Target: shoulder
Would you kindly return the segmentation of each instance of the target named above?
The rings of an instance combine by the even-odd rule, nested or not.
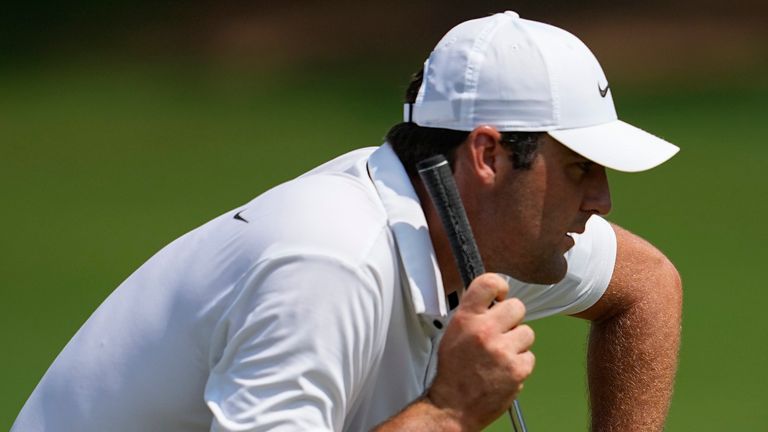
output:
[[[682,297],[682,282],[678,271],[670,259],[655,246],[641,237],[615,224],[610,224],[616,236],[616,258],[611,280],[605,293],[597,303],[587,310],[577,315],[583,318],[594,320],[604,319],[641,302],[655,301],[679,303]]]
[[[669,258],[653,244],[634,233],[615,224],[611,224],[616,236],[617,248],[616,262],[613,276],[611,280],[611,285],[636,285],[643,280],[669,279],[674,283],[679,285],[680,276],[676,268]]]
[[[372,184],[366,179],[342,173],[323,173],[315,175],[304,176],[273,188],[237,210],[238,214],[249,222],[239,226],[242,245],[259,256],[313,253],[331,255],[358,261],[372,245],[388,232],[387,215]]]

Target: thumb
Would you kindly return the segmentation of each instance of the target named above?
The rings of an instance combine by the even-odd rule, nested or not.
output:
[[[481,313],[485,312],[494,300],[501,301],[506,298],[509,288],[507,283],[500,275],[493,273],[484,273],[473,280],[465,292],[462,298],[460,307],[465,310],[477,313]]]

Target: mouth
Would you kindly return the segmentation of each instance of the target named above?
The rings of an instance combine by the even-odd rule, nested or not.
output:
[[[567,232],[563,235],[567,238],[565,241],[567,245],[566,251],[572,248],[575,244],[575,238],[579,235],[584,233],[586,228],[586,223],[579,225],[573,230]]]
[[[566,251],[571,249],[575,244],[575,240],[572,235],[573,233],[566,233],[565,235]]]
[[[567,232],[566,236],[567,235],[578,234],[583,234],[585,231],[586,227],[585,225],[581,225],[581,226],[574,230]]]
[[[566,236],[572,239],[574,238],[574,235],[577,236],[584,233],[586,228],[584,224],[572,230],[566,232],[565,235]]]

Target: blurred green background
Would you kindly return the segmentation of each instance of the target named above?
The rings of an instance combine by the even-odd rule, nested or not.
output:
[[[677,264],[685,284],[683,340],[677,384],[667,427],[669,431],[768,430],[768,326],[762,316],[768,302],[763,276],[768,238],[762,225],[767,205],[768,119],[768,32],[764,27],[766,7],[759,2],[645,2],[641,5],[619,5],[609,2],[472,2],[343,2],[297,1],[281,5],[264,2],[80,2],[10,2],[0,16],[0,183],[2,242],[0,253],[0,332],[5,354],[0,357],[0,428],[9,427],[32,389],[63,346],[96,307],[132,271],[170,240],[271,187],[351,148],[378,145],[389,126],[400,120],[402,94],[409,77],[443,33],[460,20],[512,8],[525,17],[551,22],[576,33],[594,50],[606,70],[620,117],[681,145],[682,152],[663,167],[641,174],[611,173],[615,210],[609,218],[653,241]],[[537,367],[521,398],[531,431],[587,430],[584,359],[587,324],[565,316],[535,322]],[[508,430],[508,420],[502,419],[489,430]]]

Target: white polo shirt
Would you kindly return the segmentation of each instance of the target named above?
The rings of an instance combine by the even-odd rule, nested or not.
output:
[[[11,430],[15,432],[164,431],[367,430],[394,414],[424,392],[435,373],[436,345],[448,315],[441,279],[421,208],[405,171],[390,146],[355,150],[269,191],[245,205],[215,219],[172,242],[144,264],[104,301],[58,356],[28,400]],[[510,279],[511,293],[526,302],[529,320],[557,313],[576,313],[589,307],[602,295],[610,280],[615,258],[615,237],[607,222],[594,216],[568,255],[569,273],[564,281],[553,286],[528,285]]]

